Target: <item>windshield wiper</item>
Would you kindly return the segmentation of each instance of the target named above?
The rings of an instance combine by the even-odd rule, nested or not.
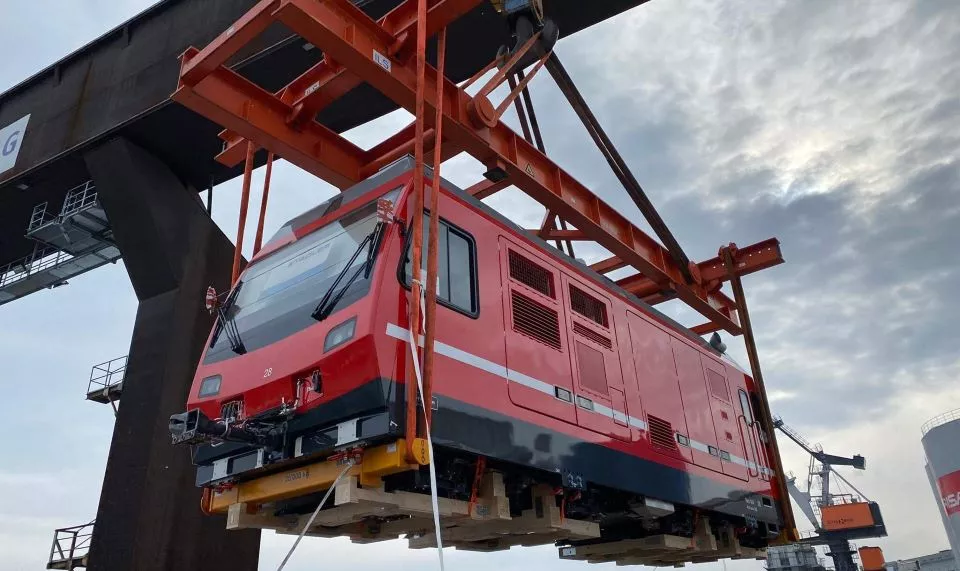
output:
[[[356,280],[362,272],[365,279],[369,277],[375,258],[378,243],[386,226],[385,222],[378,222],[374,229],[360,243],[355,251],[317,305],[311,315],[314,319],[321,321],[328,317],[350,287]],[[334,294],[338,286],[366,246],[367,250],[366,258],[340,289]]]
[[[232,351],[238,354],[243,354],[247,352],[234,319],[227,316],[227,314],[235,302],[237,295],[242,285],[241,281],[231,293],[225,303],[217,307],[217,314],[218,316],[217,327],[211,340],[211,347],[215,344],[221,333],[226,335]]]

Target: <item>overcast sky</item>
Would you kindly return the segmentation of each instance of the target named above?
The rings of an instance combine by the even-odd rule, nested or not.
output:
[[[830,452],[866,455],[868,471],[847,476],[882,507],[891,537],[875,541],[890,559],[913,557],[948,547],[925,475],[919,427],[927,419],[960,403],[960,300],[960,169],[960,4],[952,0],[853,1],[819,0],[657,0],[560,43],[557,51],[609,133],[691,257],[705,260],[727,241],[747,244],[774,236],[781,240],[787,264],[745,279],[774,412]],[[110,408],[82,401],[90,366],[126,353],[137,303],[121,262],[0,308],[0,360],[5,366],[0,412],[5,448],[0,467],[0,568],[30,571],[44,568],[53,528],[82,523],[94,518],[113,421]],[[1,92],[147,7],[151,0],[0,0],[0,37],[9,50],[0,60]],[[531,85],[549,153],[557,162],[626,214],[636,211],[547,76]],[[433,554],[405,550],[402,543],[358,547],[339,541],[313,539],[304,542],[289,569],[306,570],[341,561],[372,570],[394,562],[433,564]],[[275,168],[267,230],[333,194],[331,188],[284,163]],[[550,547],[489,555],[451,554],[455,568],[549,569],[558,565]],[[217,188],[214,217],[229,236],[235,236],[238,181]],[[538,224],[542,211],[514,192],[487,200],[525,226]],[[360,144],[371,144],[405,123],[406,117],[396,114],[350,134]],[[462,186],[478,181],[481,169],[474,161],[459,157],[444,165],[444,175]],[[264,535],[261,569],[274,569],[291,538]],[[781,443],[786,469],[805,475],[808,459],[790,443]],[[745,363],[741,345],[729,339],[733,354]],[[759,562],[739,562],[730,568],[759,569]]]

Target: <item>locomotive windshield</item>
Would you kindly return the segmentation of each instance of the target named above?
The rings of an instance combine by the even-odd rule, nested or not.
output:
[[[317,322],[312,313],[347,265],[346,274],[351,275],[367,261],[366,255],[354,255],[373,232],[377,223],[377,200],[373,199],[359,208],[281,248],[250,266],[238,285],[239,289],[225,316],[231,323],[247,351],[252,351],[282,339]],[[328,315],[348,306],[368,293],[370,285],[369,272],[360,271],[356,278],[340,284],[343,289],[325,310]],[[208,364],[227,359],[235,355],[223,326],[219,323],[204,362]],[[400,189],[385,194],[381,197],[395,202]]]

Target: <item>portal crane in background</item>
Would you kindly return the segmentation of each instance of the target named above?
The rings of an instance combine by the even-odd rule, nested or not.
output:
[[[846,478],[835,470],[834,466],[850,466],[858,470],[865,470],[866,464],[865,458],[859,454],[849,457],[825,453],[820,443],[812,444],[778,417],[774,417],[773,425],[806,452],[810,457],[806,486],[803,490],[796,484],[796,477],[790,477],[787,481],[788,492],[814,528],[814,534],[801,539],[801,543],[827,546],[827,554],[834,562],[836,571],[858,571],[853,558],[854,551],[849,543],[851,539],[876,538],[888,535],[877,503],[870,500]],[[835,476],[854,493],[835,493],[831,485],[831,476]],[[819,493],[813,494],[819,487]]]

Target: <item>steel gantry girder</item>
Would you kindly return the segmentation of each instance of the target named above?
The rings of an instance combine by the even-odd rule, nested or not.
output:
[[[362,79],[329,57],[324,58],[274,95],[292,108],[288,121],[297,127],[311,120],[324,108],[363,83]],[[391,37],[396,39],[391,48],[393,57],[402,60],[410,59],[413,55],[413,46],[417,17],[417,2],[405,2],[380,19],[379,25]],[[480,4],[484,0],[433,0],[428,8],[427,19],[427,36],[431,37],[447,25]],[[234,166],[243,160],[245,138],[228,129],[220,134],[225,143],[224,151],[217,157],[218,161],[228,166]],[[281,0],[264,0],[251,11],[258,13],[276,9]],[[260,32],[260,21],[244,18],[233,27],[248,25],[251,32]],[[223,43],[231,41],[224,36]],[[233,37],[238,33],[234,31],[229,37]],[[191,75],[188,80],[196,79]]]
[[[263,0],[255,9],[205,48],[184,53],[180,86],[172,98],[226,127],[227,150],[218,160],[235,161],[241,138],[248,139],[342,189],[364,178],[413,147],[412,129],[408,128],[366,152],[313,120],[317,111],[343,94],[354,81],[365,81],[411,113],[415,113],[417,80],[414,58],[409,57],[414,33],[416,0],[408,0],[377,23],[347,0]],[[603,271],[632,266],[640,273],[627,284],[629,290],[654,303],[672,298],[680,299],[708,320],[696,329],[704,331],[723,329],[738,336],[741,332],[736,303],[718,290],[730,278],[719,259],[680,268],[669,251],[592,192],[490,112],[493,104],[482,93],[475,97],[426,66],[424,114],[428,129],[434,125],[438,92],[442,94],[442,159],[465,151],[486,166],[488,180],[467,189],[476,197],[486,197],[511,184],[545,206],[548,210],[574,226],[575,230],[552,230],[549,237],[593,240],[615,256],[598,264]],[[324,60],[282,90],[272,94],[222,66],[227,59],[267,23],[267,13],[324,52]],[[740,276],[783,261],[775,239],[741,249],[734,264]],[[482,0],[433,0],[427,16],[428,33],[434,33],[477,5]],[[433,145],[431,128],[425,133],[425,147]]]

